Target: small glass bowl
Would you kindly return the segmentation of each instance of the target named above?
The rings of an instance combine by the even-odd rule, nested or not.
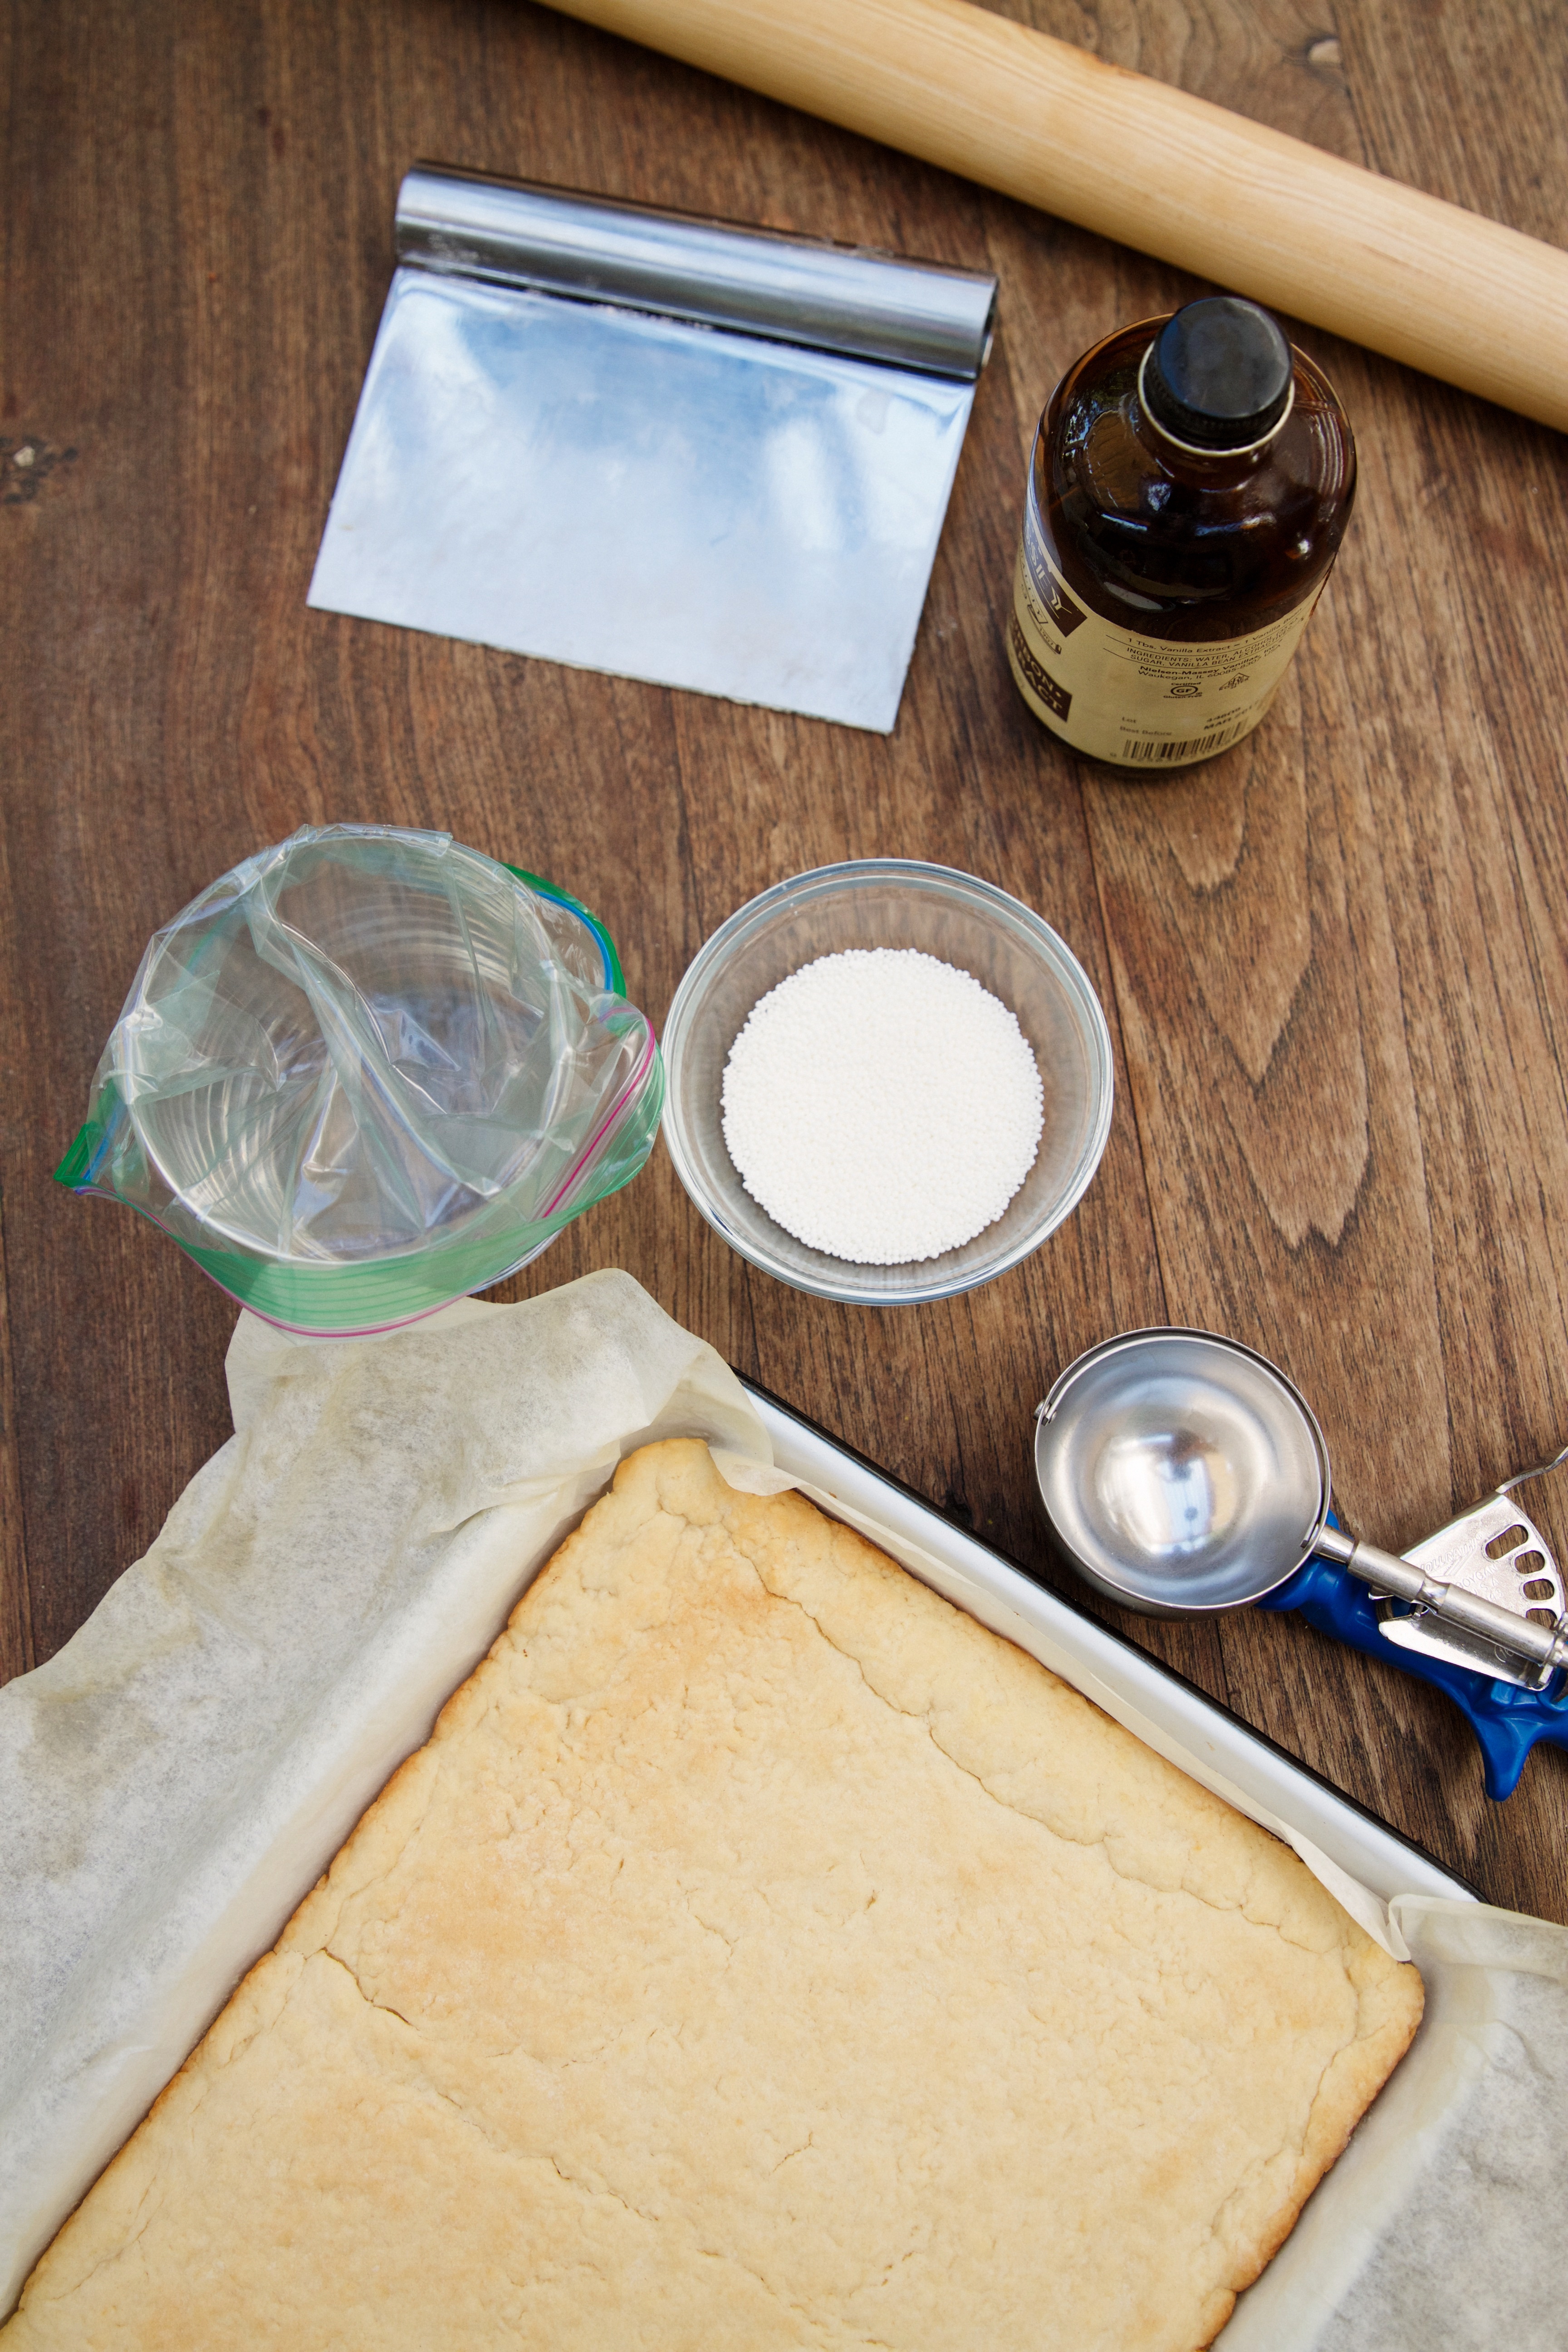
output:
[[[668,1080],[662,1128],[677,1172],[702,1215],[744,1258],[785,1283],[814,1295],[854,1304],[889,1306],[948,1297],[979,1286],[1025,1259],[1067,1218],[1090,1182],[1109,1136],[1113,1088],[1111,1045],[1102,1009],[1078,960],[1035,912],[992,884],[944,866],[889,857],[822,867],[778,884],[739,909],[705,944],[680,982],[661,1040]],[[810,1248],[780,1227],[745,1191],[725,1145],[721,1123],[721,1078],[732,1043],[756,1003],[784,978],[817,958],[851,949],[917,949],[970,973],[1013,1012],[1034,1051],[1044,1089],[1044,1131],[1036,1162],[1001,1218],[972,1240],[937,1258],[888,1266],[855,1264]]]

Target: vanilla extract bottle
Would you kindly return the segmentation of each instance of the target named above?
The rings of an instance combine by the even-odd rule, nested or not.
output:
[[[1349,421],[1327,380],[1257,304],[1220,296],[1121,330],[1094,346],[1068,371],[1042,415],[1031,459],[1007,646],[1013,676],[1028,708],[1047,729],[1081,754],[1138,773],[1180,767],[1214,756],[1247,736],[1267,713],[1338,551],[1354,499],[1355,454]]]

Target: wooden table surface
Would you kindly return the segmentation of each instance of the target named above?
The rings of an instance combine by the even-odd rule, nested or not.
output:
[[[1057,1585],[1030,1511],[1030,1412],[1059,1366],[1112,1331],[1165,1320],[1229,1331],[1280,1362],[1317,1407],[1349,1524],[1397,1548],[1568,1434],[1568,1132],[1561,1044],[1568,1032],[1568,442],[1304,326],[1291,331],[1341,387],[1360,438],[1360,503],[1343,555],[1273,715],[1245,745],[1174,782],[1132,785],[1077,761],[1036,729],[1011,688],[1001,647],[1027,445],[1055,377],[1095,337],[1204,290],[1176,271],[520,0],[19,0],[0,20],[5,166],[0,338],[0,657],[5,887],[0,1675],[48,1659],[153,1536],[182,1486],[228,1432],[222,1360],[235,1310],[174,1246],[124,1211],[51,1184],[147,935],[221,870],[304,822],[367,818],[437,828],[563,880],[609,920],[635,996],[660,1024],[682,970],[724,916],[780,877],[852,855],[931,857],[994,879],[1046,915],[1088,967],[1116,1040],[1116,1120],[1099,1177],[1076,1216],[1026,1265],[978,1294],[919,1310],[837,1310],[753,1273],[700,1220],[662,1153],[502,1296],[618,1264],[725,1355]],[[531,177],[994,270],[1002,327],[978,395],[896,730],[888,740],[307,611],[304,594],[389,278],[397,180],[418,157]],[[1010,14],[1542,236],[1568,244],[1568,12],[1536,0],[1131,0],[1114,7],[1010,0]],[[1126,1620],[1132,1635],[1505,1905],[1567,1920],[1568,1751],[1541,1748],[1506,1806],[1488,1802],[1470,1732],[1436,1692],[1282,1618],[1254,1614],[1184,1627]],[[1568,1558],[1568,1507],[1542,1512]]]

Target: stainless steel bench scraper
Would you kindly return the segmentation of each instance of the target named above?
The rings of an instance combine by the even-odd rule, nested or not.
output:
[[[882,731],[892,729],[977,380],[990,346],[994,278],[530,185],[420,166],[405,178],[396,206],[396,267],[308,596],[312,606]]]

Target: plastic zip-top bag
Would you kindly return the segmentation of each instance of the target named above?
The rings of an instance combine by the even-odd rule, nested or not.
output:
[[[88,1118],[57,1174],[70,1189],[127,1202],[168,1233],[219,1286],[259,1315],[293,1330],[340,1334],[387,1328],[498,1281],[533,1257],[566,1223],[634,1177],[650,1152],[665,1090],[662,1065],[648,1019],[627,1001],[614,944],[597,919],[562,889],[433,833],[347,824],[303,829],[218,879],[153,936],[96,1072]]]

